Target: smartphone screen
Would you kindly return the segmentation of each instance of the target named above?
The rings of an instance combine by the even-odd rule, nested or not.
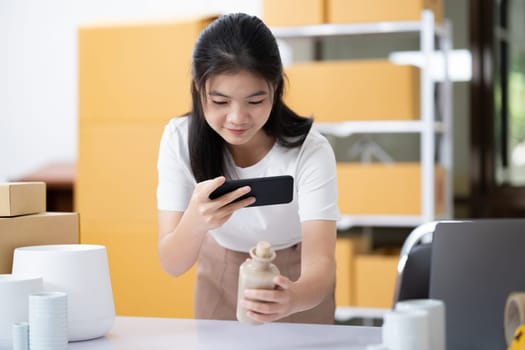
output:
[[[251,191],[247,194],[235,200],[236,201],[249,197],[254,196],[257,200],[248,207],[281,204],[283,204],[291,202],[293,198],[293,177],[288,175],[280,175],[282,176],[277,176],[231,180],[226,181],[226,182],[210,194],[209,199],[215,199],[236,189],[247,185],[251,187]]]

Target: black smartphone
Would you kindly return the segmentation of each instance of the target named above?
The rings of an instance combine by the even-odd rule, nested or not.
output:
[[[247,194],[235,200],[236,201],[253,196],[257,199],[255,202],[248,206],[249,207],[269,205],[279,204],[283,204],[291,202],[293,198],[293,177],[289,175],[280,175],[282,176],[277,176],[254,178],[250,178],[234,180],[229,180],[211,193],[209,197],[211,199],[215,199],[223,195],[236,189],[247,185],[251,187],[251,191]]]

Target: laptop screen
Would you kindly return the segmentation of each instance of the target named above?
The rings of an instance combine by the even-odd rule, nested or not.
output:
[[[447,350],[506,350],[504,331],[504,312],[506,299],[511,292],[525,292],[525,219],[489,219],[439,223],[434,232],[432,244],[431,270],[429,294],[430,298],[443,300],[446,307]]]

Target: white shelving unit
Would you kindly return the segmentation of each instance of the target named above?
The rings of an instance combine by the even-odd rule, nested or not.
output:
[[[344,229],[354,226],[386,227],[393,226],[415,226],[430,221],[452,218],[453,209],[452,192],[452,161],[453,157],[452,120],[452,105],[451,82],[448,75],[448,55],[452,47],[450,22],[446,21],[436,26],[432,11],[424,10],[419,21],[366,23],[358,24],[329,24],[289,27],[273,27],[272,31],[277,39],[307,38],[320,39],[328,37],[361,35],[403,33],[419,35],[420,51],[422,56],[421,77],[421,114],[419,120],[401,121],[350,121],[339,123],[317,123],[313,125],[321,132],[341,137],[349,136],[353,134],[390,133],[420,133],[421,193],[421,215],[408,216],[404,215],[372,215],[358,216],[344,215],[338,224],[339,228]],[[436,118],[434,107],[436,83],[432,78],[430,73],[436,38],[444,63],[445,77],[440,87],[440,99],[439,103],[442,114],[440,119]],[[435,215],[434,168],[436,162],[445,169],[445,212],[440,215]],[[433,159],[437,148],[439,149],[437,162]],[[437,146],[437,135],[441,136]]]

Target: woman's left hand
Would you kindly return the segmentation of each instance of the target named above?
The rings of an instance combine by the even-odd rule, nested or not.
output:
[[[261,289],[247,289],[244,293],[244,298],[241,302],[241,305],[248,310],[247,315],[253,319],[262,322],[270,322],[278,320],[294,313],[293,300],[294,300],[293,283],[287,278],[281,275],[275,277],[273,280],[277,288],[271,290]]]

